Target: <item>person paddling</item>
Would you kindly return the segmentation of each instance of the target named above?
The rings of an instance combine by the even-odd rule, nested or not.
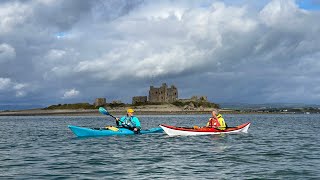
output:
[[[224,120],[224,119],[217,109],[214,109],[212,112],[212,117],[210,118],[209,119],[207,124],[206,127],[216,128],[217,129],[224,130],[228,127],[227,126]]]
[[[117,118],[116,117],[116,122],[117,126],[121,126],[129,129],[134,131],[137,135],[140,132],[141,128],[140,122],[138,118],[135,116],[133,116],[134,110],[132,109],[128,109],[127,111],[127,115],[120,118],[121,119]]]

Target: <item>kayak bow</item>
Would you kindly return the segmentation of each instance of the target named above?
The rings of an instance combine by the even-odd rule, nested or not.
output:
[[[74,126],[72,125],[68,125],[68,126],[73,133],[78,137],[100,136],[104,136],[123,135],[131,135],[135,134],[134,132],[128,129],[124,128],[109,128],[111,127],[105,128],[95,129],[83,127]],[[159,128],[153,128],[145,130],[141,130],[140,133],[141,134],[160,133],[164,131],[162,129],[158,127]]]
[[[217,134],[236,133],[247,133],[249,127],[251,123],[249,122],[244,124],[243,124],[236,127],[231,127],[224,130],[214,129],[216,128],[204,127],[197,128],[189,127],[180,127],[172,126],[164,124],[158,125],[170,136],[175,136],[182,135],[180,136],[197,135],[202,135]]]

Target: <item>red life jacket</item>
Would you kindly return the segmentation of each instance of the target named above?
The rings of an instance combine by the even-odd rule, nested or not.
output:
[[[220,127],[220,124],[218,120],[219,119],[211,118],[209,120],[209,127],[214,127],[212,128]]]

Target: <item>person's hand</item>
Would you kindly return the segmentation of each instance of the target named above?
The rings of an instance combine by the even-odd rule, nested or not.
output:
[[[136,128],[132,129],[135,131],[138,131],[138,129]]]
[[[119,121],[119,118],[116,118],[116,121]]]

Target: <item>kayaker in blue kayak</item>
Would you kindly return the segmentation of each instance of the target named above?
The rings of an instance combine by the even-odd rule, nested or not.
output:
[[[212,117],[210,118],[209,119],[207,124],[206,127],[210,127],[222,130],[224,130],[228,127],[227,126],[225,122],[224,119],[217,109],[214,109],[212,112]]]
[[[132,109],[128,109],[127,111],[127,115],[120,118],[121,119],[117,118],[116,119],[116,124],[119,126],[121,126],[129,129],[134,131],[134,132],[138,134],[140,132],[141,128],[140,122],[138,118],[135,116],[133,116],[134,110]]]

